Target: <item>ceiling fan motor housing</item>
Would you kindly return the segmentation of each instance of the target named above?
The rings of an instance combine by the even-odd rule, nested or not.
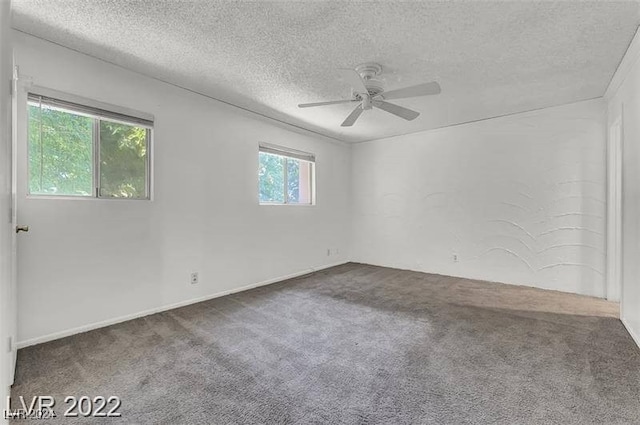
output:
[[[384,81],[380,79],[368,79],[370,80],[365,80],[365,87],[366,87],[368,91],[370,96],[375,96],[384,92]]]
[[[354,68],[362,78],[370,96],[372,97],[377,95],[383,92],[385,87],[384,80],[379,76],[382,72],[382,66],[376,63],[365,63],[359,65]]]

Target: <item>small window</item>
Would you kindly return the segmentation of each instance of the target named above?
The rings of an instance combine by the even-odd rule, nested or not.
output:
[[[313,205],[315,197],[314,189],[315,155],[270,145],[259,145],[259,203],[264,204],[280,204]]]
[[[152,121],[29,93],[28,102],[28,194],[33,195],[141,199],[150,199],[150,148]]]

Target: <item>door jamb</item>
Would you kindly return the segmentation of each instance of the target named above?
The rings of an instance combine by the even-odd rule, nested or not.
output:
[[[607,246],[606,255],[607,265],[606,298],[611,301],[620,301],[622,296],[622,216],[623,212],[622,205],[623,168],[622,155],[624,140],[624,105],[622,105],[621,112],[612,122],[608,130],[607,157],[607,169],[608,173],[607,180]]]

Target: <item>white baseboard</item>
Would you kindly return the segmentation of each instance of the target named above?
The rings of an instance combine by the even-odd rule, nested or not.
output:
[[[498,280],[494,277],[479,275],[473,275],[461,273],[446,269],[422,269],[414,267],[389,263],[374,262],[355,259],[352,259],[351,262],[401,270],[405,270],[423,273],[449,277],[480,281],[515,286],[519,286],[563,293],[572,294],[594,298],[605,299],[604,291],[600,294],[595,294],[571,291],[557,288],[541,286],[534,282],[516,282],[505,280]]]
[[[51,341],[73,335],[104,327],[142,317],[169,310],[224,296],[275,283],[298,277],[318,271],[348,263],[350,261],[342,261],[335,263],[311,268],[283,276],[262,281],[200,297],[179,302],[139,312],[101,321],[62,331],[53,333],[38,337],[17,342],[18,349]]]
[[[634,330],[624,318],[620,318],[624,326],[632,338],[638,346],[640,349],[640,335],[637,334]]]

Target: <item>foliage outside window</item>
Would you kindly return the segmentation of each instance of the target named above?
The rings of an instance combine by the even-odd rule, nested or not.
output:
[[[88,108],[53,100],[48,101],[30,94],[28,105],[28,188],[29,194],[34,195],[145,199],[149,199],[149,161],[150,127],[127,121],[129,117],[108,118],[87,112]]]
[[[315,159],[313,155],[295,151],[290,151],[283,148],[260,146],[258,174],[259,178],[259,203],[264,204],[286,204],[309,205],[314,203],[313,185]]]

